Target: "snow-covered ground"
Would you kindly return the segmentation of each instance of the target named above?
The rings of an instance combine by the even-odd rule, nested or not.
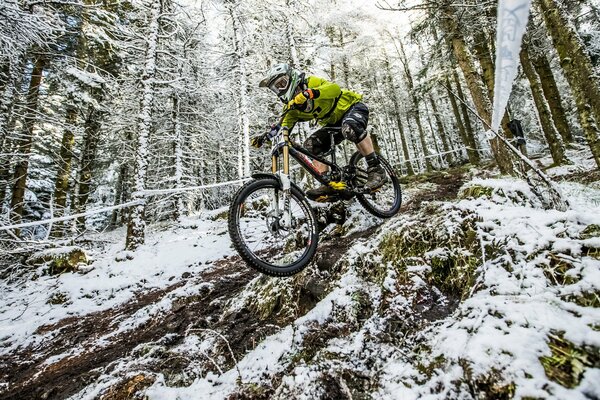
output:
[[[58,276],[44,275],[43,266],[39,268],[33,280],[30,274],[16,283],[0,280],[0,354],[9,354],[19,347],[23,347],[45,340],[45,336],[34,334],[39,327],[55,323],[64,318],[80,316],[108,309],[132,300],[136,295],[172,285],[183,279],[182,275],[187,272],[195,275],[210,268],[213,262],[231,254],[230,242],[225,221],[221,219],[213,221],[210,214],[186,221],[179,228],[149,232],[146,243],[134,254],[123,251],[125,234],[122,229],[106,234],[100,234],[90,237],[90,241],[102,241],[105,245],[103,250],[91,255],[94,261],[83,269],[84,273],[64,274]]]
[[[263,385],[279,374],[284,375],[272,398],[315,399],[324,395],[324,376],[349,371],[376,381],[378,387],[369,394],[377,399],[429,399],[472,398],[475,394],[467,381],[489,381],[498,388],[498,395],[509,394],[515,398],[574,399],[598,398],[600,394],[600,368],[595,360],[595,366],[584,365],[581,383],[574,388],[567,388],[548,378],[540,359],[551,356],[550,337],[559,337],[580,348],[600,349],[600,308],[578,305],[572,298],[585,293],[600,294],[600,261],[583,253],[585,249],[600,247],[600,238],[578,238],[582,231],[592,224],[600,225],[600,208],[597,202],[600,190],[574,183],[561,184],[561,188],[573,205],[569,211],[563,212],[542,209],[526,184],[512,179],[473,180],[467,185],[481,185],[495,190],[490,197],[469,199],[443,205],[448,214],[464,211],[477,217],[478,238],[483,249],[501,244],[499,254],[490,254],[477,269],[477,288],[452,314],[417,335],[422,347],[429,351],[417,354],[407,346],[406,350],[373,339],[385,330],[387,316],[375,313],[350,335],[330,339],[310,362],[295,362],[293,357],[303,351],[303,334],[316,324],[322,327],[348,320],[339,316],[340,312],[349,313],[355,305],[354,294],[365,290],[375,309],[385,307],[387,302],[410,314],[411,295],[427,280],[428,267],[412,269],[409,294],[397,287],[395,269],[388,264],[384,284],[375,285],[360,278],[353,261],[330,293],[308,314],[266,339],[229,370],[218,376],[210,374],[183,388],[168,387],[160,378],[145,393],[152,399],[208,399],[225,398],[238,390],[240,381],[247,385]],[[378,235],[367,241],[357,243],[347,254],[348,259],[355,260],[375,252],[384,235],[400,231],[412,222],[410,216],[402,216],[389,221]],[[567,279],[556,272],[558,283],[548,276],[555,258],[563,258],[568,264]],[[363,361],[374,357],[375,352],[378,363],[368,368]],[[423,372],[423,365],[435,365],[428,374]],[[350,395],[351,388],[340,386]],[[453,223],[449,217],[450,231]]]
[[[458,200],[425,203],[380,225],[372,236],[354,240],[330,271],[309,270],[293,279],[253,278],[231,298],[217,297],[205,306],[222,303],[223,316],[253,314],[253,308],[276,297],[280,308],[295,307],[297,288],[316,278],[324,280],[323,296],[306,312],[278,325],[264,321],[271,331],[259,340],[231,350],[228,342],[229,332],[214,330],[210,319],[206,328],[189,327],[177,343],[168,346],[170,334],[157,341],[140,343],[134,350],[118,359],[72,399],[95,399],[120,383],[138,379],[146,385],[136,390],[151,399],[224,399],[236,393],[243,398],[303,399],[330,398],[357,398],[359,393],[374,399],[441,399],[512,398],[577,399],[600,398],[600,258],[600,184],[563,181],[558,185],[572,206],[566,211],[545,210],[525,182],[510,178],[478,179],[465,183]],[[51,276],[41,274],[34,280],[0,283],[0,356],[8,356],[25,348],[40,346],[60,333],[46,327],[69,317],[80,317],[134,301],[138,295],[181,283],[180,287],[146,306],[116,320],[117,327],[109,333],[83,345],[100,348],[119,334],[132,331],[152,320],[158,321],[180,299],[197,296],[209,285],[214,290],[220,281],[188,282],[189,277],[212,272],[214,262],[233,255],[225,220],[203,215],[175,228],[156,228],[148,235],[147,244],[134,254],[121,252],[123,232],[100,234],[91,239],[107,243],[84,272]],[[195,367],[184,369],[187,378],[174,385],[173,377],[149,367],[157,360],[162,365],[179,357]],[[356,204],[343,232],[347,236],[375,226],[382,221],[366,217]],[[458,255],[477,265],[454,265],[462,271],[444,271],[444,282],[438,281],[435,261]],[[407,188],[405,202],[436,189],[436,183],[421,183]],[[88,349],[74,347],[43,361],[46,367]],[[403,246],[414,246],[420,237],[438,240],[446,244],[417,251]],[[580,165],[548,171],[558,177],[587,170]],[[386,249],[389,243],[398,243],[395,252]],[[61,296],[60,305],[49,300]],[[472,237],[464,232],[465,226],[472,230]],[[8,384],[0,382],[0,393]]]

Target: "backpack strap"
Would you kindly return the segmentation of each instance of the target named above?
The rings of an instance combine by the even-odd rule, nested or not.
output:
[[[331,108],[330,109],[320,120],[324,120],[328,119],[336,108],[339,100],[342,96],[344,92],[343,90],[342,90],[339,96],[335,98],[334,102]]]

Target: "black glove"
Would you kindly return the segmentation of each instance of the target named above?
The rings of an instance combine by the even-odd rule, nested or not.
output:
[[[257,135],[250,138],[250,145],[255,148],[261,148],[264,143],[265,139],[265,134],[259,134],[261,135]]]

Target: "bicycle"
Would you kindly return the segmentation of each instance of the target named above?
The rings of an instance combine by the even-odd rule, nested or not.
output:
[[[400,210],[402,200],[401,189],[395,173],[391,166],[382,156],[378,154],[379,161],[387,173],[387,184],[371,192],[363,187],[367,180],[367,164],[365,158],[358,152],[354,153],[347,166],[341,167],[336,164],[335,145],[331,151],[320,157],[311,153],[290,139],[288,131],[279,129],[270,138],[272,145],[271,151],[272,167],[271,173],[256,173],[252,175],[253,179],[242,186],[236,194],[229,210],[228,225],[231,239],[235,248],[246,263],[257,270],[268,275],[280,277],[295,275],[308,265],[316,253],[319,236],[317,218],[304,193],[290,178],[290,155],[320,183],[334,188],[339,195],[339,200],[351,200],[354,196],[369,213],[381,218],[390,218]],[[329,166],[330,171],[322,175],[313,164],[314,159]],[[335,127],[327,127],[333,144],[333,135],[341,128]],[[331,161],[326,158],[330,153]]]

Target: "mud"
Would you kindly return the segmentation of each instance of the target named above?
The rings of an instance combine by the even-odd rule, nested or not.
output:
[[[65,399],[95,383],[99,376],[114,371],[117,362],[125,357],[135,357],[133,350],[143,344],[154,345],[166,336],[170,337],[168,345],[172,347],[181,342],[190,331],[208,329],[218,332],[224,336],[233,352],[223,351],[222,368],[230,367],[248,351],[290,321],[278,319],[262,319],[245,308],[226,315],[227,300],[237,296],[258,273],[246,266],[238,256],[224,258],[216,262],[210,270],[199,273],[194,272],[196,265],[191,265],[182,280],[163,289],[139,294],[127,303],[115,308],[78,317],[68,317],[56,323],[39,327],[35,334],[45,335],[45,340],[34,347],[21,348],[9,355],[0,356],[0,381],[7,382],[8,386],[0,388],[0,400],[19,399]],[[455,198],[466,177],[462,174],[429,177],[438,186],[433,191],[419,193],[401,208],[401,214],[418,209],[423,202]],[[320,270],[331,269],[356,240],[374,234],[377,227],[345,237],[323,238],[314,262]],[[143,308],[151,306],[183,286],[202,286],[199,294],[174,299],[171,308],[153,317],[133,330],[118,332],[119,324]],[[154,373],[165,371],[164,362],[148,366],[147,373],[129,377],[106,391],[101,398],[108,399],[137,398],[137,393],[153,383]],[[308,312],[326,293],[327,286],[310,281],[304,291],[302,313]],[[442,307],[423,307],[423,318],[432,321],[446,314],[457,304],[452,300],[449,305]],[[175,373],[187,367],[184,360],[169,366]],[[344,397],[346,391],[331,390],[340,398]],[[333,388],[338,386],[335,378],[328,382]],[[110,340],[97,341],[105,336]],[[56,362],[57,355],[64,357]]]
[[[190,266],[189,277],[164,289],[138,295],[128,303],[116,308],[79,317],[68,317],[54,324],[41,326],[35,333],[47,335],[47,340],[38,346],[19,349],[11,355],[0,357],[0,367],[2,371],[2,381],[10,383],[8,388],[0,392],[0,400],[19,399],[65,399],[93,383],[100,375],[108,373],[114,368],[114,362],[132,353],[133,349],[142,344],[151,344],[170,334],[170,347],[180,343],[191,329],[209,329],[223,334],[237,359],[255,346],[265,337],[274,333],[289,321],[262,319],[245,309],[232,314],[225,315],[226,300],[237,296],[258,273],[248,267],[236,256],[219,260],[210,271],[194,275],[194,265]],[[150,306],[184,285],[203,285],[200,295],[175,299],[170,310],[155,317],[133,330],[115,334],[103,345],[97,344],[97,339],[115,332],[120,322],[144,307]],[[319,254],[327,255],[318,262],[321,269],[331,267],[348,249],[356,238],[372,234],[370,230],[336,241],[324,241],[319,248]],[[135,381],[126,381],[109,391],[109,398],[132,398],[136,391],[148,386],[151,378],[139,375]],[[319,301],[319,295],[307,293],[305,312]],[[229,351],[223,351],[224,358],[222,367],[232,367],[235,361]],[[73,349],[79,349],[74,355],[69,355],[54,363],[46,363],[50,358],[67,353]],[[156,365],[156,372],[163,370],[160,365]],[[170,366],[176,370],[186,367]],[[130,393],[125,397],[120,397],[124,393]]]

